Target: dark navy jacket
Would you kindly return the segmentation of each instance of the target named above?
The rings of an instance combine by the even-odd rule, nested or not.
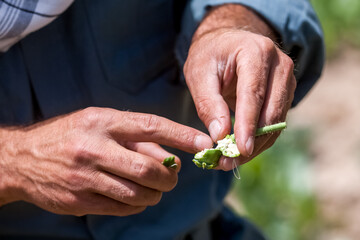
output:
[[[124,110],[157,114],[180,123],[205,130],[198,118],[187,88],[179,77],[193,31],[204,15],[207,6],[233,2],[241,3],[251,7],[264,16],[282,37],[282,46],[296,58],[298,86],[295,97],[295,104],[301,99],[320,75],[323,62],[323,50],[321,30],[309,2],[305,0],[243,0],[233,1],[211,0],[196,0],[185,2],[174,0],[130,0],[126,1],[94,0],[77,0],[68,10],[52,23],[36,32],[29,35],[0,56],[0,122],[7,125],[28,124],[89,106],[109,107]],[[140,214],[127,217],[93,216],[77,217],[52,214],[25,202],[19,202],[6,205],[0,208],[0,236],[14,236],[21,240],[25,236],[36,239],[173,239],[182,237],[189,232],[196,235],[197,228],[217,216],[223,207],[223,199],[230,186],[232,175],[221,171],[203,171],[195,167],[191,162],[192,156],[175,151],[182,159],[182,169],[177,187],[169,193],[165,193],[160,203]]]

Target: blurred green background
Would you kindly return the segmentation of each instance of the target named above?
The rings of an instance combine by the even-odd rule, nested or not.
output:
[[[262,231],[272,240],[295,240],[312,239],[322,227],[323,221],[318,213],[316,200],[311,185],[311,179],[308,164],[311,158],[308,152],[311,133],[310,129],[291,129],[291,125],[287,130],[284,131],[274,146],[266,151],[250,162],[242,166],[240,170],[241,180],[234,180],[234,184],[232,193],[232,197],[236,198],[239,202],[237,209],[238,213],[247,217],[259,226]]]
[[[360,0],[311,0],[312,3],[315,9],[322,24],[324,32],[328,58],[332,58],[337,53],[342,50],[340,49],[347,45],[359,48],[360,46]]]
[[[310,148],[312,143],[314,129],[310,127],[304,128],[293,127],[290,121],[289,126],[282,134],[274,146],[255,159],[240,168],[241,180],[234,180],[233,189],[229,196],[228,201],[233,208],[240,214],[247,217],[258,225],[270,240],[298,240],[317,239],[328,223],[319,210],[319,203],[313,188],[310,165],[313,158]],[[328,62],[334,61],[346,48],[357,51],[360,47],[360,0],[313,0],[312,3],[322,24],[324,31]],[[351,239],[349,238],[333,238],[337,239]]]

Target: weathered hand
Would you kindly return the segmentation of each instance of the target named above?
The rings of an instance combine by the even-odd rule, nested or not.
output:
[[[0,161],[0,192],[8,199],[0,199],[0,203],[22,200],[32,203],[46,210],[60,214],[68,214],[80,216],[86,214],[116,215],[121,216],[139,213],[149,206],[157,204],[160,200],[163,192],[171,191],[177,183],[177,174],[179,167],[176,171],[161,164],[164,158],[172,155],[157,144],[161,144],[181,149],[190,152],[195,152],[212,145],[210,137],[199,131],[173,122],[164,118],[153,115],[118,111],[112,109],[94,108],[89,108],[25,128],[9,130],[0,134],[1,139],[8,139],[7,143],[3,142]],[[180,160],[176,157],[176,162],[180,167]]]
[[[245,163],[272,145],[279,134],[271,134],[255,138],[254,136],[256,128],[284,121],[292,102],[296,85],[296,81],[293,72],[293,61],[277,47],[271,39],[262,35],[245,30],[228,27],[205,30],[204,33],[196,36],[191,46],[184,68],[184,72],[187,84],[190,90],[196,106],[198,114],[208,129],[213,140],[217,141],[230,132],[231,124],[229,108],[235,112],[235,121],[234,130],[238,147],[242,155],[241,159],[237,159],[238,164]],[[229,170],[233,168],[232,159],[226,160],[220,160],[220,169]]]

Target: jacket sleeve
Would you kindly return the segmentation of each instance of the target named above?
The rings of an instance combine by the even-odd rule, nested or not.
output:
[[[182,29],[179,35],[177,46],[177,55],[180,63],[184,63],[187,56],[187,51],[190,45],[192,36],[198,25],[210,7],[230,3],[241,4],[252,9],[264,18],[274,29],[280,35],[282,48],[295,61],[295,75],[298,83],[293,104],[294,107],[305,95],[319,78],[324,64],[325,54],[322,29],[313,8],[308,0],[218,0],[191,0],[187,5],[184,12],[182,22]]]

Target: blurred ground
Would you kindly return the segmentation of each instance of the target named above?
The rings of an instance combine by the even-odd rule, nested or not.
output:
[[[325,221],[325,228],[320,235],[320,240],[351,240],[360,239],[360,119],[360,50],[347,49],[343,51],[334,60],[327,63],[322,77],[306,98],[290,113],[288,121],[291,128],[310,128],[312,133],[310,146],[311,166],[315,194],[319,204],[321,214]]]

